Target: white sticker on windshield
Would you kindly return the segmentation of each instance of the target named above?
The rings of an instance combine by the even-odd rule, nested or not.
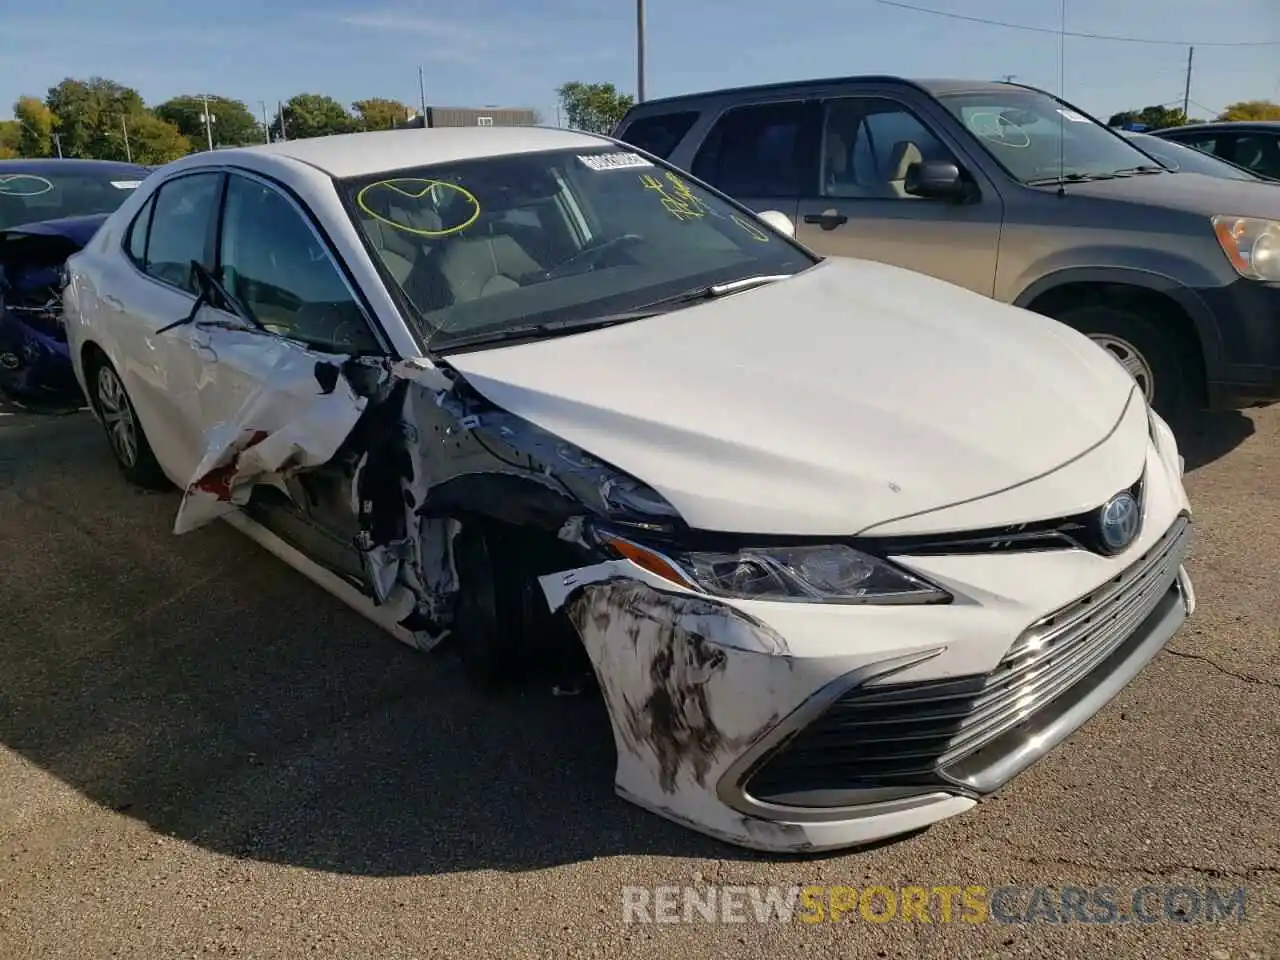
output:
[[[131,180],[127,181],[111,181],[112,186],[118,189],[135,189],[140,185],[141,181],[135,180]]]
[[[653,163],[636,154],[628,152],[613,153],[592,155],[579,155],[578,159],[590,169],[597,171],[652,167]]]
[[[1074,111],[1067,109],[1059,108],[1057,112],[1067,120],[1073,122],[1080,122],[1085,123],[1089,122],[1088,118]]]

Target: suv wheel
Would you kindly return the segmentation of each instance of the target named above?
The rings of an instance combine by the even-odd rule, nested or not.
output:
[[[1060,314],[1057,319],[1087,336],[1110,354],[1130,375],[1142,391],[1148,403],[1166,420],[1183,411],[1189,400],[1190,392],[1186,371],[1175,343],[1153,323],[1137,313],[1110,306],[1079,307]]]

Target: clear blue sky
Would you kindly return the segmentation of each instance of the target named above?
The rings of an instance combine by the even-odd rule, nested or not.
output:
[[[520,105],[536,107],[553,123],[556,87],[567,80],[608,81],[635,91],[635,0],[384,0],[119,0],[46,0],[11,6],[0,19],[0,117],[10,117],[13,99],[24,93],[40,95],[64,77],[106,76],[137,88],[150,104],[176,94],[205,90],[245,100],[253,110],[303,91],[329,94],[343,102],[377,95],[418,103],[417,66],[425,70],[427,102],[443,105]],[[1058,85],[1058,37],[916,13],[866,0],[648,0],[648,96],[791,78],[865,73],[993,79],[1006,74],[1055,91]],[[1280,0],[1067,0],[1067,30],[1196,43],[1192,113],[1209,114],[1235,99],[1280,98],[1280,47],[1210,46],[1211,42],[1280,41]],[[1101,117],[1127,107],[1182,100],[1186,47],[1067,38],[1064,85],[1067,98]],[[918,0],[933,9],[1048,29],[1058,27],[1060,0]]]

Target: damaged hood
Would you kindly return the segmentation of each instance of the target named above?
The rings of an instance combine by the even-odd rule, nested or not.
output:
[[[1051,320],[913,272],[871,261],[829,260],[795,277],[638,322],[534,343],[451,356],[446,360],[491,402],[571,442],[656,488],[695,528],[761,534],[842,535],[1020,486],[1083,456],[1115,431],[1135,386],[1116,361],[1084,337]],[[1046,503],[1044,517],[1056,516],[1055,504]]]

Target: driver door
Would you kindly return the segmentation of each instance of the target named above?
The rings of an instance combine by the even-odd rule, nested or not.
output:
[[[820,254],[874,260],[925,273],[989,296],[993,294],[1003,211],[1001,196],[974,163],[967,163],[921,115],[897,100],[875,96],[829,98],[823,105],[822,170],[817,192],[800,199],[797,237]],[[978,187],[976,200],[965,202],[917,197],[905,192],[905,174],[912,163],[929,160],[954,161]]]
[[[315,450],[340,450],[337,456],[287,479],[287,491],[268,484],[257,485],[245,512],[315,561],[363,587],[365,574],[354,541],[359,530],[351,493],[355,465],[340,449],[363,406],[342,380],[322,377],[317,368],[341,363],[353,354],[376,355],[385,353],[360,301],[302,208],[271,184],[246,174],[230,173],[224,195],[214,278],[234,302],[228,309],[204,308],[188,334],[200,366],[195,392],[205,428],[206,456],[229,444],[242,448],[249,438],[271,430],[288,431],[290,444],[304,459]]]

